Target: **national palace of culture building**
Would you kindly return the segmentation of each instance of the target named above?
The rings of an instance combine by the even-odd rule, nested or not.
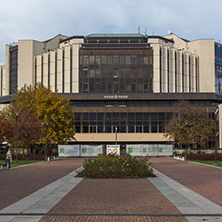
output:
[[[86,36],[71,36],[58,35],[51,39],[42,42],[33,40],[20,40],[15,44],[6,45],[6,52],[5,65],[0,66],[0,103],[2,107],[11,101],[16,90],[26,85],[33,85],[39,82],[69,99],[75,116],[76,141],[81,144],[114,144],[117,136],[119,144],[150,143],[168,143],[164,136],[166,123],[173,117],[177,115],[178,109],[178,102],[185,100],[189,101],[194,105],[203,107],[208,114],[209,120],[219,119],[218,128],[213,136],[208,138],[208,147],[222,147],[222,128],[221,124],[222,114],[222,59],[222,45],[211,39],[201,39],[193,41],[185,40],[172,33],[166,36],[150,36],[139,34],[93,34]]]

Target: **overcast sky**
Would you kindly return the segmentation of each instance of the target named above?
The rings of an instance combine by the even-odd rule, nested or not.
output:
[[[141,34],[144,34],[144,29],[148,29],[148,35],[167,35],[169,30],[179,36],[189,40],[202,39],[215,39],[218,43],[222,38],[221,17],[222,0],[113,0],[109,1],[105,0],[50,0],[5,0],[1,1],[0,20],[0,65],[5,64],[5,45],[19,40],[28,39],[32,39],[42,41],[49,39],[60,33],[68,36],[79,35],[86,35],[94,33],[137,33],[137,27],[140,26]]]

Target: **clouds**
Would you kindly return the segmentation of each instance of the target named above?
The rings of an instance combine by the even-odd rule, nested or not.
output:
[[[114,0],[110,1],[98,0],[87,0],[83,1],[77,0],[64,0],[66,1],[52,0],[9,0],[1,2],[0,25],[0,64],[5,64],[5,44],[16,41],[20,39],[33,39],[43,41],[52,37],[60,33],[66,35],[87,35],[93,33],[136,33],[139,25],[142,33],[144,28],[148,29],[149,35],[166,35],[168,30],[172,30],[176,34],[180,36],[191,40],[201,38],[213,38],[218,41],[222,36],[222,32],[220,28],[220,11],[222,4],[220,0],[167,0]]]

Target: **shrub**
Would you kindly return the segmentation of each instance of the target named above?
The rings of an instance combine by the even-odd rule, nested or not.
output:
[[[188,155],[188,160],[215,160],[215,154],[213,153],[211,154],[200,153],[196,154],[192,154]],[[218,161],[222,161],[222,154],[218,153],[217,154],[217,159]]]
[[[85,160],[83,165],[84,169],[84,171],[78,175],[80,176],[94,178],[141,178],[154,176],[153,171],[149,164],[147,164],[147,159],[138,159],[129,155],[121,154],[120,156],[110,155],[112,154],[107,155],[103,154],[93,159],[89,159]]]

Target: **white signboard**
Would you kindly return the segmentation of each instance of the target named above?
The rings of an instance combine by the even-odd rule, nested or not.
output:
[[[59,145],[58,148],[59,157],[73,157],[80,156],[80,151],[79,153],[80,147],[80,145]]]
[[[148,145],[146,144],[139,144],[135,145],[135,144],[133,145],[128,145],[126,146],[127,152],[128,153],[133,156],[147,156]]]
[[[173,154],[173,145],[149,144],[135,144],[133,145],[126,145],[127,153],[128,153],[133,156],[172,156]]]
[[[158,156],[158,145],[156,144],[150,144],[148,145],[147,156]]]
[[[158,145],[158,156],[172,156],[173,154],[173,146],[171,145]]]
[[[120,145],[107,145],[106,147],[106,151],[107,155],[110,154],[114,154],[119,156],[120,154]]]
[[[98,155],[103,153],[103,145],[96,146],[88,145],[81,145],[81,156],[85,157],[88,156],[98,156]]]

